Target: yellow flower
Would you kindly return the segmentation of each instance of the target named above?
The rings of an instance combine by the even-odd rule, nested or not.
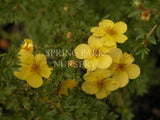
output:
[[[58,89],[58,94],[60,97],[63,93],[63,95],[68,95],[68,89],[72,90],[73,88],[78,86],[79,82],[74,79],[68,79],[66,80],[61,83],[60,84],[59,91]]]
[[[149,21],[150,19],[150,13],[147,11],[143,11],[141,14],[140,20],[144,20]]]
[[[23,44],[20,51],[27,51],[33,53],[34,47],[33,49],[33,44],[32,40],[28,39],[24,39],[25,44]]]
[[[140,69],[138,65],[134,64],[132,64],[134,60],[133,56],[130,54],[126,53],[122,54],[122,51],[120,49],[116,48],[115,48],[111,50],[110,49],[109,54],[112,58],[113,62],[111,66],[109,67],[109,71],[110,69],[113,73],[113,78],[117,79],[117,81],[118,79],[120,83],[120,87],[123,87],[128,84],[129,80],[129,79],[133,79],[137,78],[140,74]]]
[[[108,49],[107,47],[103,47],[103,43],[99,40],[96,38],[92,36],[90,37],[89,37],[88,41],[88,45],[86,44],[81,44],[76,47],[74,51],[75,54],[78,59],[84,59],[83,64],[85,68],[89,71],[92,71],[96,69],[97,68],[104,69],[108,68],[111,64],[112,62],[112,58],[108,55],[105,53],[109,50]]]
[[[101,99],[108,96],[110,93],[110,92],[115,90],[119,88],[119,82],[116,80],[112,78],[110,78],[112,74],[110,73],[112,72],[106,69],[102,70],[104,69],[97,69],[93,72],[90,72],[85,74],[84,77],[85,81],[82,85],[82,87],[81,85],[83,91],[89,94],[95,94],[98,99]]]
[[[19,69],[19,71],[16,71],[14,72],[15,76],[19,78],[19,79],[26,80],[29,85],[34,88],[38,88],[39,87],[43,84],[42,77],[49,78],[49,77],[51,73],[52,68],[49,68],[47,64],[46,57],[44,54],[38,54],[35,56],[34,57],[32,53],[25,51],[21,51],[23,52],[19,52],[20,57],[19,55],[20,61],[22,63],[18,64],[22,66]]]
[[[117,41],[119,43],[123,43],[129,38],[122,33],[125,33],[127,30],[127,25],[123,22],[119,21],[121,22],[114,23],[113,21],[106,19],[99,23],[99,27],[95,27],[91,28],[91,32],[93,33],[93,36],[100,38],[102,42],[103,40],[104,44],[109,45],[115,46]]]

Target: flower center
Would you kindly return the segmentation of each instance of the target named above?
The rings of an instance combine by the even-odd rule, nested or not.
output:
[[[143,16],[146,17],[150,16],[149,15],[149,13],[147,12],[143,12]]]
[[[117,69],[120,70],[124,70],[125,65],[123,64],[118,64],[118,65]]]
[[[101,51],[98,49],[93,49],[92,51],[92,55],[96,57],[97,57],[101,55]]]
[[[36,72],[38,72],[40,70],[40,66],[38,64],[34,63],[33,62],[31,69],[31,71]]]
[[[106,30],[107,34],[111,35],[112,36],[116,34],[117,33],[113,28],[109,27],[107,27]]]
[[[97,88],[103,88],[105,84],[105,81],[103,79],[101,80],[96,81],[96,84]]]

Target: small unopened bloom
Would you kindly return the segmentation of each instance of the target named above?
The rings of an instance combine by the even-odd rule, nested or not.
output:
[[[70,39],[72,38],[73,34],[70,32],[67,33],[67,38]]]
[[[69,63],[70,68],[71,67],[75,67],[75,61],[74,60],[70,60]]]
[[[144,20],[149,21],[150,19],[150,13],[147,11],[143,11],[141,14],[140,20]]]
[[[64,11],[68,11],[69,7],[65,6],[64,7]]]
[[[20,51],[27,51],[33,53],[34,49],[33,45],[33,41],[29,39],[24,39],[24,43],[25,42],[22,46]]]

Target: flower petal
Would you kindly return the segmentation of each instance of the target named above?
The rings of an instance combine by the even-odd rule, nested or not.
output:
[[[105,80],[105,86],[107,90],[112,91],[113,91],[119,88],[119,81],[111,78],[109,78]]]
[[[92,71],[96,69],[98,65],[98,59],[95,57],[91,57],[89,58],[84,60],[83,63],[84,67],[89,71]]]
[[[123,43],[129,38],[125,35],[121,34],[117,34],[114,36],[114,40],[119,43]]]
[[[84,59],[90,56],[91,55],[91,51],[90,47],[86,44],[81,44],[77,46],[74,50],[74,52],[77,58],[80,59]]]
[[[82,77],[88,82],[95,82],[97,80],[97,76],[96,72],[91,72],[91,71],[87,73]]]
[[[115,72],[113,78],[114,79],[119,81],[120,87],[123,87],[127,85],[129,81],[129,79],[127,73],[123,71],[117,71],[119,72]]]
[[[130,79],[134,79],[138,77],[140,74],[140,69],[138,65],[134,64],[130,64],[126,69],[125,67],[125,70],[127,73]]]
[[[38,54],[35,56],[35,60],[36,64],[40,65],[40,70],[38,72],[40,75],[46,78],[48,78],[50,76],[52,68],[49,68],[47,64],[46,56],[43,54]]]
[[[122,53],[121,49],[117,48],[113,48],[115,49],[111,49],[109,52],[109,55],[112,57],[113,63],[119,63],[120,61],[121,55],[122,57]]]
[[[125,33],[127,30],[127,24],[123,22],[119,21],[121,22],[118,22],[114,24],[114,30],[115,28],[117,32],[118,31],[120,33]]]
[[[104,31],[105,30],[99,27],[93,27],[93,29],[92,27],[90,31],[93,33],[93,36],[100,37],[105,35],[107,33]]]
[[[105,29],[109,27],[113,28],[112,27],[114,26],[114,22],[110,20],[106,19],[107,20],[103,20],[103,21],[99,23],[99,27],[101,27]]]
[[[40,75],[36,73],[33,73],[33,74],[27,77],[27,82],[31,87],[36,88],[40,87],[43,83],[43,81]]]
[[[51,70],[54,70],[51,68],[49,68],[47,64],[42,64],[41,63],[40,68],[39,74],[44,77],[46,78],[50,78],[49,77],[51,74]]]
[[[88,45],[92,48],[99,48],[103,46],[103,45],[100,39],[93,36],[90,36],[88,40]]]
[[[107,53],[112,49],[117,47],[117,45],[113,46],[104,46],[100,48],[101,52],[103,53]]]
[[[98,57],[98,68],[101,69],[105,69],[109,67],[112,63],[112,58],[108,55],[102,55]]]
[[[30,66],[25,64],[21,64],[21,68],[20,66],[19,71],[15,71],[14,74],[17,78],[24,80],[26,80],[27,76],[31,75],[30,74],[31,67]]]
[[[37,64],[47,64],[46,56],[43,54],[38,54],[35,56],[35,60]]]
[[[130,65],[132,62],[133,64],[134,58],[131,54],[125,53],[121,56],[121,58],[120,63],[128,65]]]
[[[110,91],[109,91],[104,88],[100,89],[95,93],[97,94],[95,94],[98,99],[101,99],[108,96],[110,93]]]
[[[96,87],[97,86],[89,82],[84,82],[81,87],[83,91],[89,94],[95,94],[97,92],[98,88]]]
[[[32,64],[34,60],[34,57],[32,53],[26,51],[22,51],[17,54],[20,55],[19,58],[21,63],[26,64]]]
[[[72,90],[73,88],[78,86],[79,82],[74,79],[68,79],[66,80],[61,83],[60,83],[59,87],[60,86],[58,91],[58,95],[61,96],[61,94],[68,95],[68,89]]]
[[[106,69],[97,69],[93,72],[96,73],[97,77],[99,80],[107,78],[111,76],[112,74],[110,70]]]
[[[110,67],[108,69],[113,73],[117,70],[118,66],[118,64],[116,63],[112,63]]]
[[[116,43],[112,38],[110,35],[107,35],[101,38],[101,39],[105,46],[115,46],[116,44]]]

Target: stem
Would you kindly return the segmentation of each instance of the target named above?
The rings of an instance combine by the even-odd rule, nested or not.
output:
[[[125,107],[124,106],[124,102],[123,101],[122,94],[120,92],[119,95],[121,106]]]
[[[158,26],[159,25],[155,25],[147,35],[147,38],[149,38],[153,32]]]
[[[154,9],[150,9],[145,7],[141,5],[139,5],[138,9],[143,11],[156,12],[158,10]]]

